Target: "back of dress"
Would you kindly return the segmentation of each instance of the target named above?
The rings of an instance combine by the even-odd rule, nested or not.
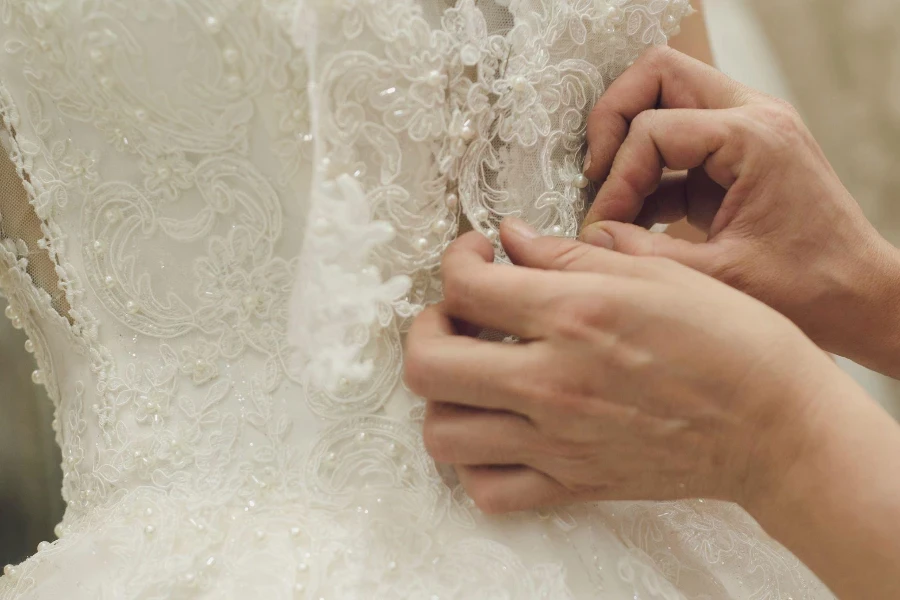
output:
[[[422,306],[440,298],[437,264],[464,217],[492,240],[503,215],[521,215],[549,235],[575,235],[587,183],[581,174],[585,117],[604,87],[649,45],[664,43],[689,9],[684,0],[6,0],[0,3],[0,138],[21,186],[0,204],[0,280],[15,325],[25,327],[40,368],[33,373],[58,405],[54,427],[63,452],[65,519],[57,528],[59,539],[0,579],[0,598],[740,598],[825,598],[827,593],[735,507],[713,503],[607,504],[489,519],[479,514],[451,478],[443,476],[424,452],[419,431],[422,406],[400,383],[403,333]]]

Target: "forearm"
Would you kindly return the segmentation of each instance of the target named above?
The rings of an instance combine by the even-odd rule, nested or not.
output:
[[[685,54],[711,65],[714,63],[701,0],[693,0],[690,5],[697,10],[694,14],[682,20],[680,33],[670,39],[669,46]]]
[[[872,600],[900,598],[900,427],[843,374],[834,374],[818,388],[823,395],[805,430],[811,433],[800,457],[768,498],[759,498],[756,503],[760,510],[751,510],[770,534],[788,547],[805,563],[843,600]]]
[[[833,321],[837,335],[836,346],[833,351],[890,377],[900,379],[900,251],[879,237],[871,246],[860,251],[866,258],[847,268],[854,273],[849,279],[842,294],[846,299]]]

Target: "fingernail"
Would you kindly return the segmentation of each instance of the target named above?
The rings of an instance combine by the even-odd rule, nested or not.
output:
[[[516,217],[506,217],[503,222],[507,228],[517,235],[527,239],[535,239],[541,236],[540,234],[526,222]]]
[[[583,230],[580,236],[581,240],[588,244],[608,249],[613,250],[615,246],[615,241],[611,234],[604,229],[599,225],[590,225]]]
[[[590,168],[592,161],[592,156],[590,148],[588,146],[586,153],[583,166],[583,173],[587,173]]]

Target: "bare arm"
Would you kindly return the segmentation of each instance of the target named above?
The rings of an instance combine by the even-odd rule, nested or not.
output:
[[[696,10],[694,14],[684,19],[681,24],[681,32],[669,41],[670,47],[704,62],[710,65],[715,65],[708,34],[702,0],[693,0],[692,5]]]

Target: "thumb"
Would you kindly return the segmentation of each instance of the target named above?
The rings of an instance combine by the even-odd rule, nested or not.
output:
[[[544,236],[520,219],[508,217],[501,223],[500,234],[504,249],[512,262],[519,266],[545,270],[593,272],[631,274],[632,269],[630,265],[632,259],[598,247],[572,239]]]
[[[580,235],[580,239],[587,244],[601,246],[626,255],[667,258],[709,275],[713,270],[714,247],[712,243],[696,243],[674,238],[664,233],[652,232],[636,225],[610,221],[603,221],[585,227]]]

